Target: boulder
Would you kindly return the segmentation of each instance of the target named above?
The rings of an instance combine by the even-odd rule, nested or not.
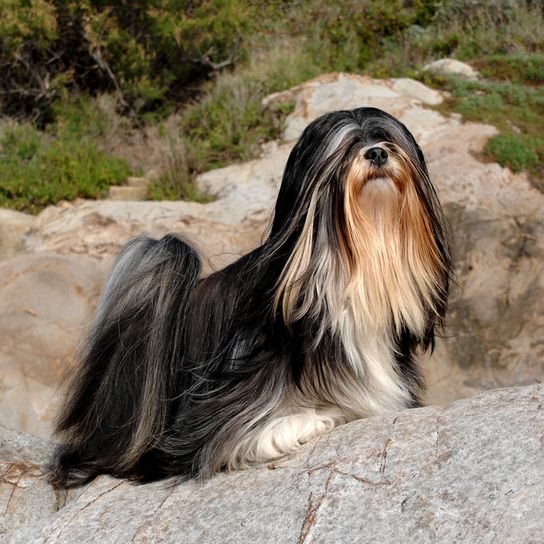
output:
[[[0,260],[6,259],[14,256],[24,249],[24,235],[31,227],[34,221],[34,216],[8,209],[0,209]]]
[[[102,267],[95,261],[83,256],[72,258],[51,254],[39,253],[23,255],[0,263],[0,411],[2,423],[42,436],[49,436],[51,431],[51,420],[56,410],[59,384],[64,372],[72,361],[75,349],[84,325],[96,303],[104,275]]]
[[[491,391],[447,406],[418,409],[352,422],[308,444],[290,458],[259,468],[219,475],[206,482],[160,482],[141,486],[103,476],[78,492],[63,498],[65,506],[59,505],[52,493],[42,506],[38,515],[21,504],[21,511],[33,516],[24,527],[15,528],[4,536],[8,544],[95,542],[102,544],[122,542],[147,543],[249,542],[254,543],[346,543],[403,542],[407,543],[466,542],[540,542],[544,528],[544,483],[541,476],[544,463],[544,385]],[[59,510],[46,515],[45,510]]]
[[[48,208],[40,213],[26,239],[26,252],[51,252],[68,256],[82,255],[109,262],[129,239],[142,235],[158,237],[170,232],[176,232],[185,236],[189,242],[198,247],[206,259],[210,258],[222,262],[223,257],[228,261],[256,246],[259,242],[270,211],[273,194],[265,199],[261,197],[251,204],[251,195],[247,197],[250,202],[249,206],[237,201],[237,194],[242,189],[236,188],[235,193],[229,197],[209,204],[179,201],[173,202],[145,201],[78,201]],[[228,183],[228,172],[223,172],[222,183]]]
[[[51,454],[51,444],[46,441],[0,425],[0,507],[3,513],[0,523],[0,541],[3,541],[6,532],[24,526],[31,526],[35,523],[57,512],[59,508],[65,504],[68,493],[64,491],[55,491],[49,484],[46,477],[46,466]]]
[[[460,76],[470,80],[476,80],[478,77],[478,72],[473,67],[466,63],[450,58],[444,58],[432,62],[424,66],[423,70],[435,73],[444,74],[450,74]]]

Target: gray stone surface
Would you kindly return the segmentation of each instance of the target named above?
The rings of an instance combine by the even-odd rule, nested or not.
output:
[[[0,424],[0,460],[3,461],[14,459],[29,461],[39,464],[43,464],[47,462],[49,458],[51,448],[51,444],[47,440],[28,434],[19,431]]]
[[[110,200],[129,201],[139,201],[146,200],[148,193],[147,187],[143,186],[137,186],[126,185],[122,186],[110,186],[109,191],[108,197]]]
[[[102,476],[79,493],[65,499],[66,505],[57,512],[7,533],[4,541],[9,544],[94,542],[101,543],[279,543],[447,543],[466,542],[541,543],[544,530],[544,385],[493,391],[446,406],[418,409],[350,423],[306,445],[294,457],[266,467],[220,475],[204,483],[192,482],[177,484],[171,481],[139,486]]]
[[[392,79],[393,85],[393,89],[414,99],[418,100],[423,103],[431,106],[441,104],[443,101],[443,95],[438,91],[434,90],[415,80],[407,78]]]
[[[8,530],[13,530],[19,527],[31,525],[57,512],[60,507],[64,505],[68,496],[66,492],[55,492],[47,482],[45,465],[51,453],[51,444],[43,440],[0,425],[0,509],[2,513],[0,520],[0,542]]]
[[[9,209],[0,209],[0,260],[13,257],[24,249],[24,235],[31,227],[36,217]]]
[[[459,75],[471,80],[475,80],[478,76],[478,72],[468,64],[451,58],[444,58],[432,62],[426,65],[423,69],[431,72],[449,74]]]
[[[169,232],[177,232],[185,236],[208,256],[230,253],[241,254],[258,243],[270,211],[273,194],[268,189],[266,197],[254,197],[252,205],[246,205],[252,196],[246,196],[247,202],[237,200],[238,188],[229,186],[224,189],[228,197],[209,204],[180,201],[172,202],[146,201],[76,201],[75,203],[49,207],[39,214],[33,228],[26,236],[26,250],[33,253],[46,251],[66,255],[83,255],[98,259],[110,260],[129,239],[139,235],[161,236]],[[228,167],[220,179],[226,186],[229,182],[229,171],[235,167]],[[210,181],[209,189],[220,191],[223,185]]]

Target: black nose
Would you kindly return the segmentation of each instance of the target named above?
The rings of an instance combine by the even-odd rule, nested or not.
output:
[[[364,155],[364,157],[372,163],[379,167],[386,163],[388,159],[388,154],[386,150],[380,147],[373,147],[368,149]]]

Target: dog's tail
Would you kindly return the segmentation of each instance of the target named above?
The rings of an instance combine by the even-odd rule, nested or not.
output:
[[[189,245],[174,235],[168,235],[159,240],[142,237],[131,241],[122,251],[116,262],[99,304],[96,318],[59,416],[56,429],[62,441],[56,452],[52,476],[53,483],[59,487],[70,487],[85,483],[101,473],[108,473],[128,478],[141,456],[155,445],[166,425],[170,404],[175,397],[176,371],[179,367],[183,351],[183,331],[188,302],[198,280],[201,268],[199,257]]]

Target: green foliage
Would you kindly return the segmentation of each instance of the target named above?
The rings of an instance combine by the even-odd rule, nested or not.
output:
[[[0,90],[4,114],[30,116],[45,124],[51,120],[50,106],[74,89],[91,93],[115,92],[125,110],[137,114],[153,111],[167,113],[172,104],[188,96],[190,90],[220,66],[227,65],[244,56],[244,50],[238,47],[242,35],[249,31],[249,23],[257,15],[254,4],[238,0],[210,0],[198,2],[183,0],[143,0],[139,2],[126,0],[5,0],[0,7],[0,64],[3,68]]]
[[[129,174],[129,168],[125,161],[109,155],[99,148],[94,139],[101,133],[93,124],[86,126],[83,120],[75,116],[71,119],[67,117],[62,124],[53,126],[45,133],[28,124],[20,125],[8,124],[3,127],[0,138],[0,206],[13,208],[22,211],[36,213],[49,204],[54,204],[63,199],[72,200],[78,197],[85,198],[96,198],[104,195],[109,186],[122,183]]]
[[[153,199],[183,199],[201,202],[207,198],[198,192],[192,182],[198,173],[223,166],[236,161],[247,160],[256,155],[262,143],[281,137],[284,119],[294,108],[293,101],[262,108],[261,99],[274,92],[280,91],[319,74],[319,68],[301,51],[300,47],[291,42],[281,44],[255,52],[251,61],[236,71],[222,73],[213,83],[208,84],[199,101],[191,103],[182,111],[178,132],[171,142],[165,173],[151,184],[150,193]],[[285,58],[289,58],[292,62],[285,62]]]
[[[169,152],[166,158],[166,164],[164,170],[157,179],[152,180],[148,187],[149,196],[154,200],[177,200],[181,199],[189,201],[204,203],[212,200],[209,196],[200,192],[193,183],[194,176],[192,174],[188,163],[187,150],[183,141],[178,137],[169,139]]]
[[[493,55],[486,58],[477,60],[473,63],[476,68],[478,68],[484,77],[497,80],[503,80],[530,85],[540,85],[544,84],[544,54],[537,53],[533,54],[519,53],[514,54],[498,55]]]
[[[531,170],[539,165],[539,153],[544,159],[544,139],[529,137],[525,135],[513,134],[505,134],[494,137],[487,144],[488,151],[491,152],[500,164],[508,167],[515,172],[519,172],[525,170]]]
[[[186,108],[182,117],[182,133],[186,136],[189,165],[190,171],[201,171],[222,166],[236,160],[246,160],[252,157],[259,148],[259,144],[279,137],[282,127],[281,119],[289,112],[289,107],[269,108],[262,110],[261,99],[270,93],[286,89],[299,82],[298,77],[303,73],[311,77],[319,72],[306,64],[302,66],[303,59],[293,57],[293,63],[285,63],[284,58],[286,51],[282,49],[269,53],[238,72],[221,76],[198,101]],[[295,70],[297,77],[292,77]]]
[[[0,6],[0,108],[3,114],[33,121],[18,128],[9,124],[1,137],[0,204],[34,211],[60,198],[100,195],[108,184],[119,182],[130,170],[125,162],[106,153],[120,131],[146,129],[176,112],[177,128],[169,127],[160,137],[169,143],[162,170],[149,188],[152,198],[182,198],[201,201],[207,198],[196,191],[193,182],[197,173],[255,156],[262,142],[279,137],[292,103],[263,108],[262,99],[325,72],[352,71],[379,77],[413,76],[451,92],[452,99],[443,107],[462,113],[467,119],[492,123],[500,128],[502,136],[492,140],[486,150],[511,169],[528,168],[534,180],[541,179],[544,63],[544,25],[542,0],[451,0],[413,0],[325,2],[321,0],[270,2],[255,0],[143,0],[137,3],[126,0],[4,0]],[[420,71],[422,64],[447,55],[472,62],[487,79],[476,82],[430,76]],[[106,116],[97,105],[104,92],[114,97],[118,114]]]

